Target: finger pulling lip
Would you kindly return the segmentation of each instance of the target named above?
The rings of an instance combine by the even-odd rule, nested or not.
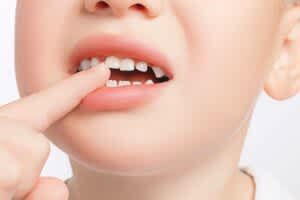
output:
[[[107,34],[101,34],[92,36],[80,41],[76,46],[70,58],[71,72],[75,73],[81,61],[88,58],[96,57],[103,58],[109,56],[115,56],[124,57],[146,62],[152,65],[160,67],[163,70],[170,80],[169,81],[157,84],[152,84],[132,85],[110,88],[112,87],[101,87],[96,90],[85,97],[80,104],[80,108],[91,110],[114,110],[125,109],[134,107],[145,104],[161,93],[162,89],[166,88],[173,80],[174,74],[170,67],[169,61],[166,56],[157,50],[142,43],[134,39],[122,36]]]

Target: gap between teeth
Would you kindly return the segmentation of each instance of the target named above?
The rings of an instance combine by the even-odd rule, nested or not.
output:
[[[161,78],[167,75],[165,73],[160,67],[156,66],[151,66],[147,63],[142,61],[136,61],[132,59],[128,58],[121,59],[115,56],[107,56],[104,61],[107,66],[111,69],[118,69],[121,71],[135,71],[135,70],[146,73],[148,70],[148,68],[152,68],[156,78]],[[79,71],[86,70],[97,65],[101,62],[99,58],[94,57],[91,59],[86,59],[82,60],[79,67],[78,68]]]
[[[138,85],[147,84],[145,85],[150,85],[154,84],[153,80],[148,80],[145,82],[144,83],[140,81],[134,81],[130,82],[132,81],[122,80],[119,81],[115,80],[108,80],[106,83],[106,87],[119,87],[123,86]]]

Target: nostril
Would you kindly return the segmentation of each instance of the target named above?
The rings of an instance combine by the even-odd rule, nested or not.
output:
[[[96,6],[97,8],[104,9],[109,7],[109,4],[104,1],[99,1]]]
[[[141,11],[147,10],[145,9],[147,8],[143,5],[138,3],[136,4],[135,4],[130,7],[131,9],[135,9]]]

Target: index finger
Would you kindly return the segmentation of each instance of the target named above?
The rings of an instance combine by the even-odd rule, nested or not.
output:
[[[76,107],[86,95],[99,87],[102,87],[106,82],[110,75],[110,71],[104,63],[102,63],[88,70],[79,72],[47,89],[41,91],[8,104],[0,108],[0,115],[8,118],[21,121],[26,123],[33,128],[39,131],[43,131],[49,127],[53,123],[65,115]]]

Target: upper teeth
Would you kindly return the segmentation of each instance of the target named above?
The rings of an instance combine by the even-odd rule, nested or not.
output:
[[[160,78],[164,76],[165,75],[161,68],[157,67],[153,67],[153,70],[155,74],[156,78]]]
[[[117,57],[113,56],[107,56],[104,62],[111,69],[118,69],[121,71],[132,71],[136,70],[142,72],[147,72],[149,67],[151,68],[148,63],[141,61],[136,62],[132,59],[128,58],[121,59]],[[79,67],[79,71],[84,70],[86,70],[99,64],[101,59],[94,57],[91,60],[87,59],[82,60]],[[160,78],[164,76],[165,76],[165,72],[159,67],[156,66],[152,68],[156,78]]]
[[[91,68],[91,63],[88,59],[84,59],[81,63],[79,69],[82,70],[86,70],[90,68]]]
[[[134,60],[130,59],[126,58],[128,59],[125,59],[121,60],[120,71],[134,71],[135,69],[135,64]]]
[[[114,69],[120,69],[121,63],[120,65],[120,61],[117,57],[111,56],[109,57],[107,57],[105,61],[105,63],[108,67],[109,65],[109,68]]]
[[[136,63],[136,69],[142,72],[144,72],[148,71],[148,66],[146,62],[140,62]]]
[[[100,61],[96,58],[92,58],[91,61],[91,67],[94,67],[100,63]]]

